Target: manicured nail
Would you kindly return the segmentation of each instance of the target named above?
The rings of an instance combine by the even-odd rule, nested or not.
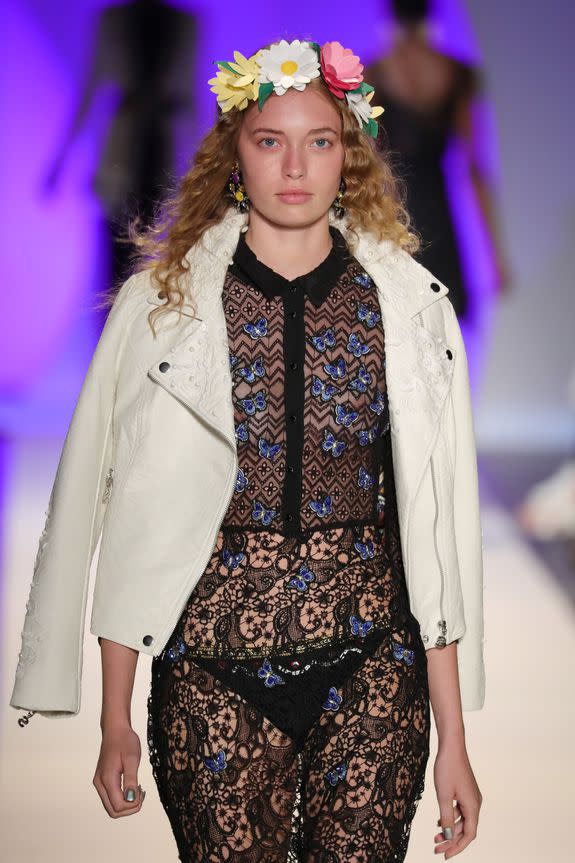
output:
[[[129,788],[125,791],[124,796],[126,801],[128,802],[132,802],[135,800],[136,794],[135,790],[133,788]]]

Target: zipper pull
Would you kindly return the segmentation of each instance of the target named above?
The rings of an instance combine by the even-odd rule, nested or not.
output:
[[[23,716],[19,717],[17,721],[19,726],[23,728],[24,727],[28,724],[31,718],[35,713],[35,711],[31,710],[32,711],[28,711],[28,713]]]
[[[110,467],[105,480],[105,489],[102,498],[102,503],[108,503],[113,483],[113,474],[114,470],[113,467]]]

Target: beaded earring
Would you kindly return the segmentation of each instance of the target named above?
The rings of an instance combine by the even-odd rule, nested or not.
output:
[[[237,210],[243,212],[249,209],[249,198],[242,181],[239,163],[236,159],[231,173],[228,179],[228,194],[233,200]]]
[[[342,218],[345,213],[345,209],[342,203],[344,194],[346,190],[346,186],[345,181],[342,176],[340,184],[337,195],[332,205],[334,209],[335,214],[337,218]]]

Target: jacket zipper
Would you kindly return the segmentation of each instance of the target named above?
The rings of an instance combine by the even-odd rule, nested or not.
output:
[[[435,647],[442,648],[446,646],[446,638],[447,626],[444,618],[443,605],[445,574],[440,555],[437,535],[440,511],[439,506],[439,498],[437,490],[438,486],[435,473],[433,455],[430,455],[430,465],[433,491],[436,513],[434,523],[434,545],[437,563],[439,568],[441,580],[440,600],[439,602],[441,619],[437,622],[441,633],[435,641]],[[424,325],[422,311],[417,314],[422,327]]]

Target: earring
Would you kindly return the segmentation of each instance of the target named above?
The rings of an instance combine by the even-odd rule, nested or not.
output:
[[[343,206],[343,197],[346,190],[346,186],[345,181],[342,176],[340,183],[337,195],[332,205],[334,209],[337,218],[342,218],[345,213],[345,209]]]
[[[232,199],[238,211],[243,212],[249,209],[249,199],[241,177],[239,162],[236,159],[231,173],[228,179],[228,194]]]

